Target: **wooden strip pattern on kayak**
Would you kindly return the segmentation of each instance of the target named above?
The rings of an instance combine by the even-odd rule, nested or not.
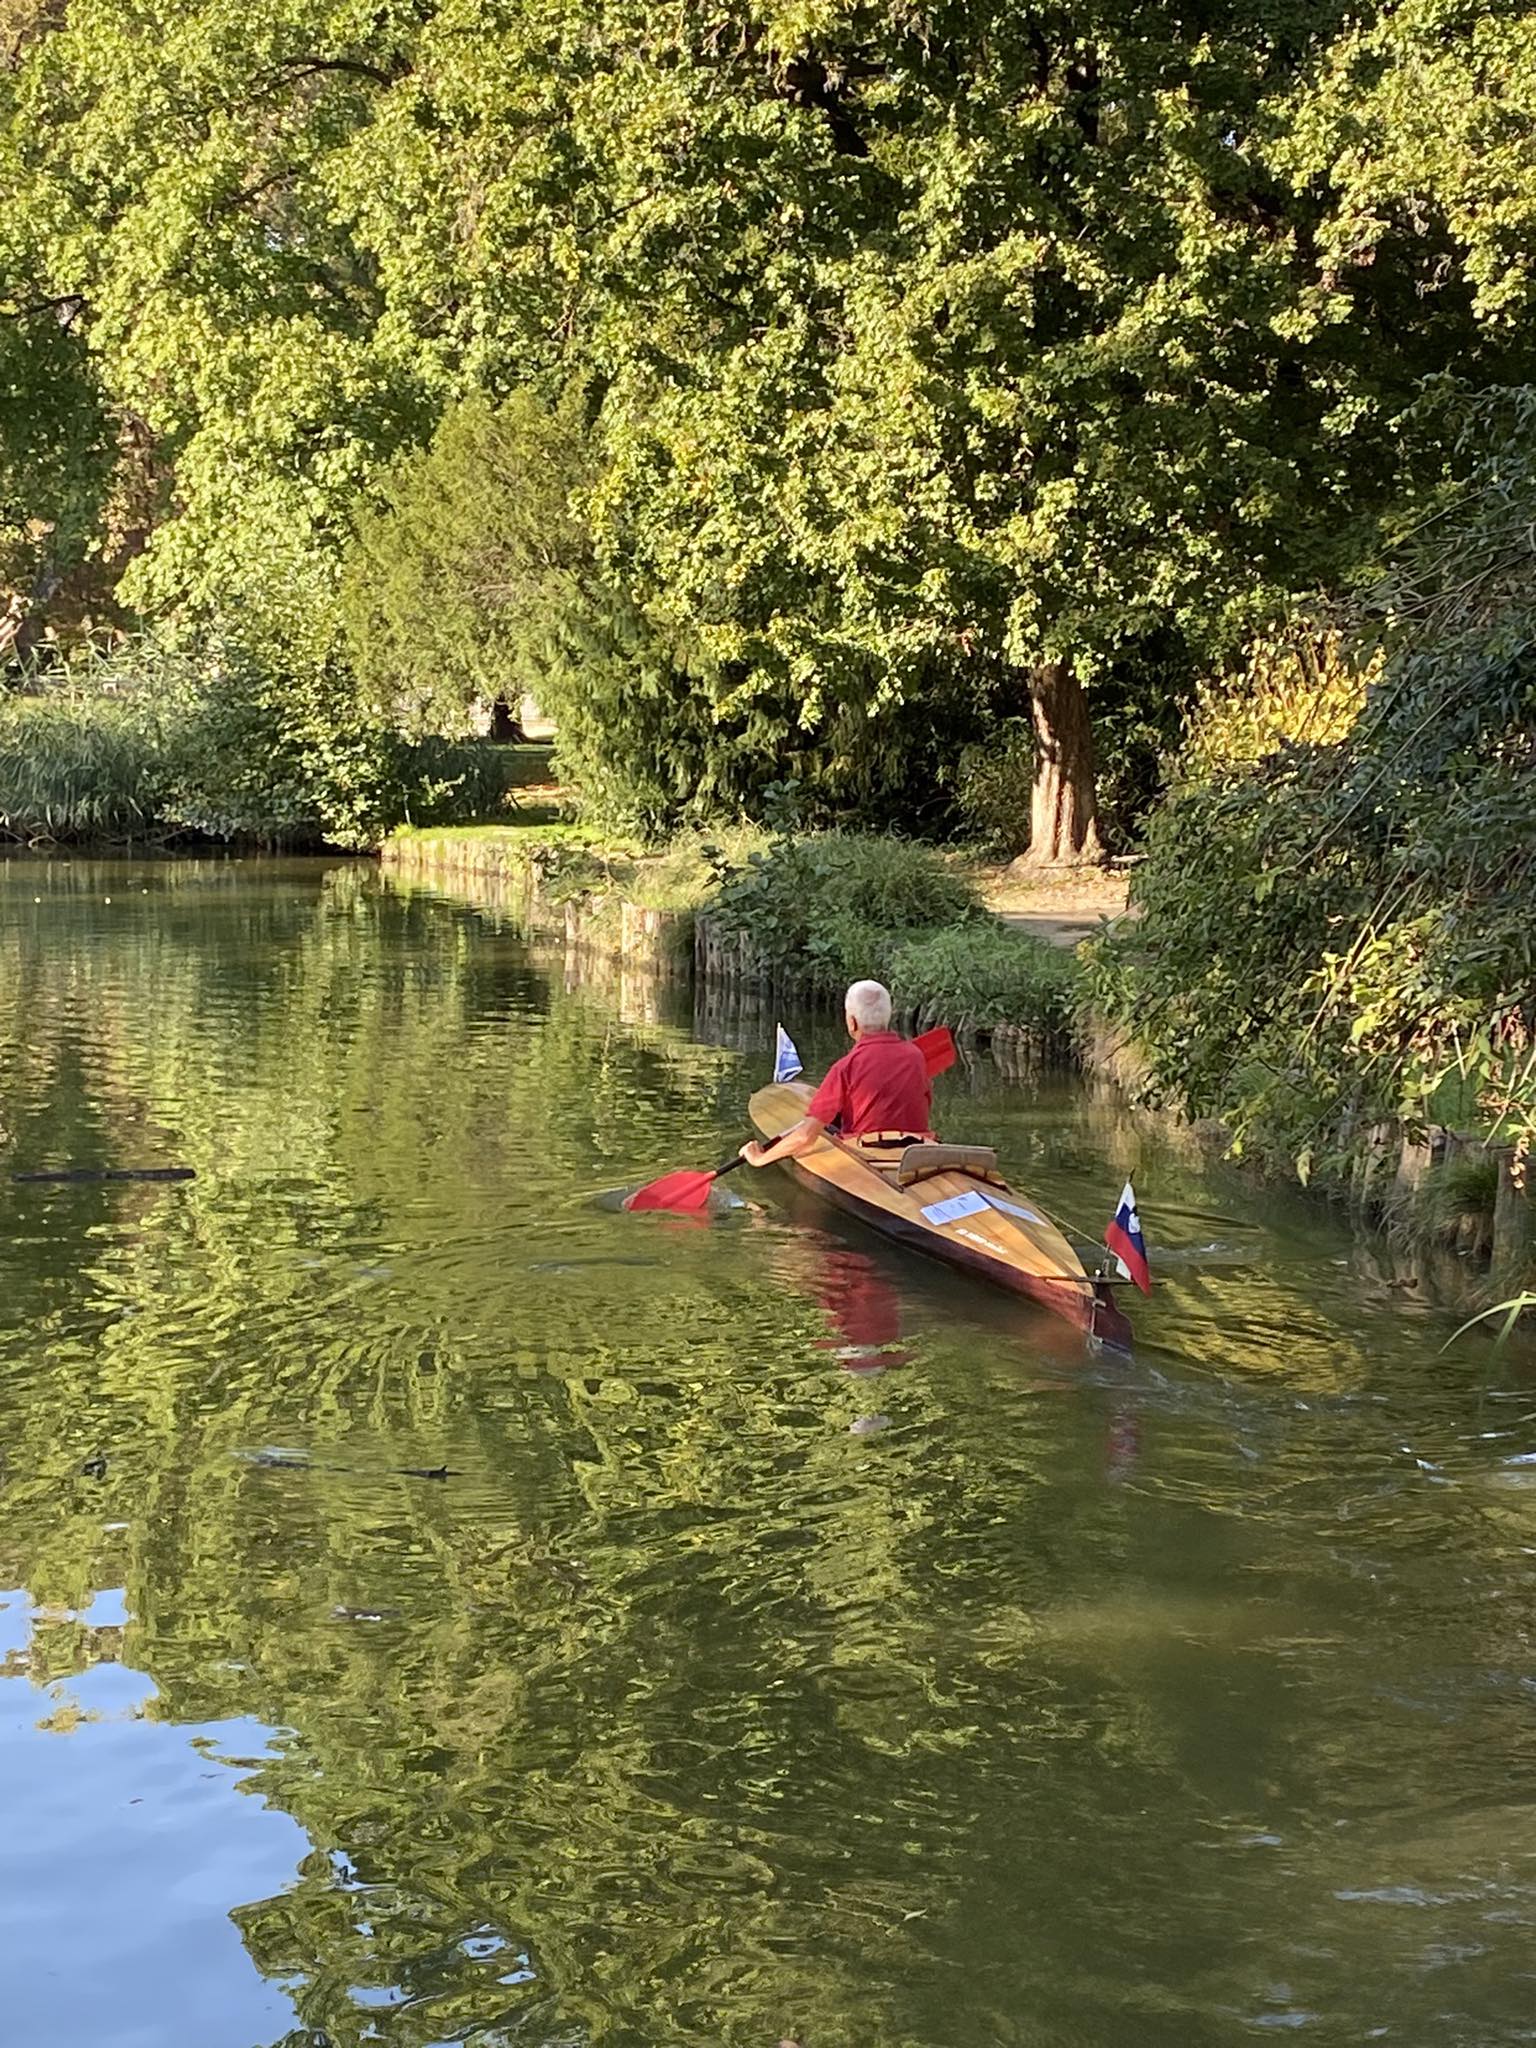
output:
[[[944,1169],[905,1189],[896,1184],[899,1148],[868,1156],[855,1144],[824,1136],[811,1150],[788,1163],[796,1179],[903,1244],[1021,1292],[1107,1342],[1127,1346],[1131,1327],[1106,1286],[1087,1273],[1071,1245],[1035,1202],[1002,1181],[985,1180],[959,1169]],[[773,1083],[753,1093],[748,1106],[753,1123],[765,1139],[777,1138],[803,1118],[812,1092],[807,1083]],[[992,1206],[946,1223],[934,1223],[921,1212],[949,1199],[974,1193],[1014,1202],[1031,1211],[1033,1220],[1014,1216]]]

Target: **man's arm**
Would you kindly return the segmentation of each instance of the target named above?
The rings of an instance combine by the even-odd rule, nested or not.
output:
[[[764,1167],[785,1159],[799,1156],[810,1150],[823,1136],[826,1126],[820,1119],[808,1115],[789,1130],[766,1146],[754,1140],[744,1147],[741,1156],[752,1167]]]

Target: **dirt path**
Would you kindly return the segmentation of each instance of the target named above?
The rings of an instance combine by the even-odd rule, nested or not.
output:
[[[1074,869],[1025,877],[1006,866],[979,870],[978,878],[984,901],[1007,925],[1052,944],[1071,948],[1096,931],[1102,919],[1116,919],[1127,914],[1128,876],[1127,869]]]

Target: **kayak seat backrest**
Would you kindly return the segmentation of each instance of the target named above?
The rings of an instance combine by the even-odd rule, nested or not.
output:
[[[922,1142],[907,1145],[901,1155],[898,1173],[898,1185],[905,1187],[937,1173],[948,1171],[960,1171],[982,1180],[1003,1184],[998,1168],[996,1150],[987,1146]]]

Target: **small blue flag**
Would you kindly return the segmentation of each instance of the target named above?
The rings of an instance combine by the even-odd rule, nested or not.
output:
[[[788,1082],[803,1072],[801,1059],[793,1042],[781,1024],[776,1029],[774,1072],[773,1077],[775,1083]]]

